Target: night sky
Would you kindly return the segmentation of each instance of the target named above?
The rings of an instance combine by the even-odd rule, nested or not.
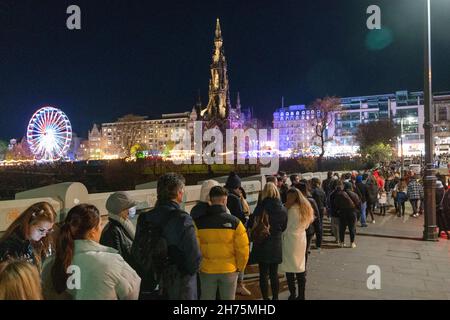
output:
[[[402,89],[417,91],[423,88],[423,54],[424,0],[307,0],[283,1],[267,0],[179,1],[107,0],[70,1],[60,0],[0,0],[0,140],[24,136],[29,119],[37,108],[48,104],[61,108],[70,118],[74,131],[85,138],[93,123],[110,122],[127,113],[159,117],[161,113],[191,111],[200,89],[204,106],[207,102],[209,74],[216,17],[220,17],[229,72],[232,101],[234,105],[236,92],[240,90],[243,107],[253,107],[257,116],[270,120],[274,109],[280,107],[282,95],[286,105],[309,103],[317,97],[328,95],[351,96],[389,93]],[[432,0],[434,91],[450,91],[450,0]],[[71,4],[80,5],[82,12],[82,31],[69,31],[66,27],[66,8]],[[382,12],[382,31],[368,31],[366,8],[372,4],[380,5]]]

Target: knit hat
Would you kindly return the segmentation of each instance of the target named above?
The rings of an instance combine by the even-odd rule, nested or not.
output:
[[[360,175],[359,174],[356,178],[356,182],[359,183],[361,183],[363,181],[363,177]]]
[[[200,194],[200,199],[198,199],[202,202],[207,202],[210,200],[209,195],[210,190],[215,186],[219,186],[220,185],[217,181],[213,180],[207,180],[202,183]]]
[[[116,192],[111,195],[110,196],[107,200],[106,203],[106,209],[107,209],[109,213],[117,215],[121,213],[123,211],[127,209],[129,209],[135,206],[137,206],[138,203],[130,198],[128,193],[123,191],[119,191],[121,192]]]
[[[232,189],[236,189],[241,187],[241,180],[239,176],[234,172],[231,172],[227,179],[225,186],[225,188]]]
[[[437,180],[436,183],[436,188],[441,189],[439,188],[444,188],[444,186],[442,182],[443,181]]]

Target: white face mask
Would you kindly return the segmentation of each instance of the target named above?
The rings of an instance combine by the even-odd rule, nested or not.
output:
[[[132,207],[128,209],[128,214],[129,214],[128,218],[131,219],[133,219],[136,215],[136,207]]]

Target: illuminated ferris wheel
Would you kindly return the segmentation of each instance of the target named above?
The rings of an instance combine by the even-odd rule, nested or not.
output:
[[[32,116],[27,129],[27,141],[34,155],[36,160],[53,161],[61,159],[65,157],[70,146],[72,138],[72,128],[69,120],[65,113],[58,109],[53,107],[48,106],[40,109]]]

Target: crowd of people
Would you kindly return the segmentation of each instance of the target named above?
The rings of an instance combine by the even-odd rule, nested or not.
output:
[[[255,208],[252,213],[239,177],[232,171],[223,187],[213,179],[203,182],[199,201],[188,213],[182,209],[186,183],[182,176],[172,173],[162,175],[157,182],[157,201],[154,208],[141,211],[138,215],[136,226],[132,221],[135,216],[137,203],[125,192],[115,192],[107,199],[108,223],[103,228],[99,210],[91,204],[80,204],[72,208],[62,222],[56,223],[57,214],[50,204],[44,202],[36,203],[24,211],[9,227],[0,240],[0,299],[15,299],[146,300],[157,299],[180,300],[234,300],[237,295],[253,295],[243,282],[246,265],[259,265],[259,289],[263,300],[278,300],[280,288],[279,272],[285,274],[289,291],[289,300],[305,300],[307,263],[313,239],[317,250],[321,250],[324,219],[330,219],[334,236],[339,246],[345,247],[345,235],[348,228],[351,248],[356,248],[356,225],[359,221],[361,227],[368,227],[368,222],[375,223],[375,214],[385,215],[390,204],[394,204],[398,216],[405,215],[405,201],[410,201],[413,209],[412,216],[417,217],[423,210],[423,189],[418,178],[412,174],[401,178],[397,172],[375,170],[371,172],[353,172],[340,176],[329,171],[326,179],[302,179],[301,175],[288,176],[283,172],[267,177]],[[450,193],[443,182],[438,180],[436,201],[439,229],[448,235],[448,216],[450,212]]]

